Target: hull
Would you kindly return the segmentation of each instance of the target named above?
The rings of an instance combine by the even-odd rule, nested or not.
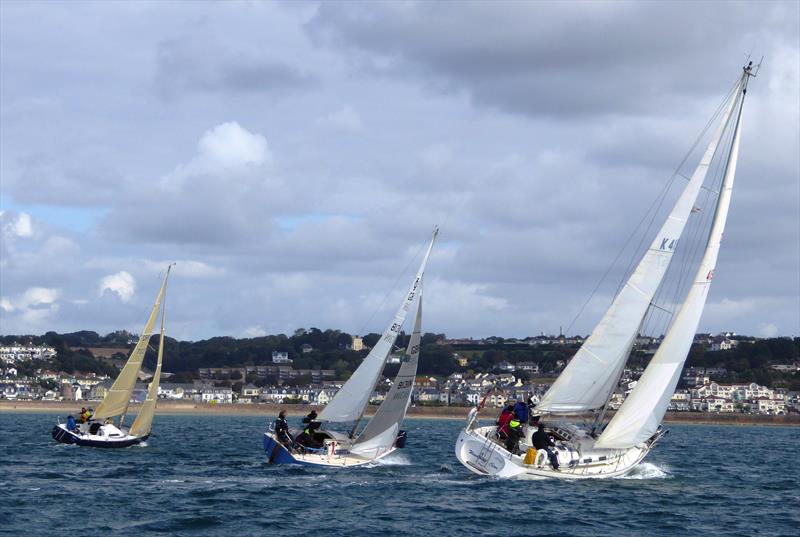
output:
[[[286,464],[343,468],[355,467],[375,462],[394,452],[397,448],[393,447],[376,457],[367,458],[349,452],[349,446],[335,445],[329,444],[323,449],[304,452],[294,451],[290,452],[284,445],[280,443],[272,432],[264,432],[263,444],[269,464]]]
[[[149,436],[138,437],[128,434],[123,430],[118,429],[114,426],[112,431],[101,431],[108,434],[92,434],[81,431],[77,432],[68,430],[65,424],[56,424],[51,431],[51,436],[58,442],[66,444],[72,444],[84,447],[107,448],[126,448],[140,443],[146,440]]]
[[[559,470],[553,470],[545,451],[539,449],[534,460],[527,464],[524,455],[516,455],[509,452],[495,438],[496,426],[465,428],[460,434],[455,445],[455,457],[469,470],[479,475],[507,478],[543,479],[550,478],[571,480],[580,479],[599,479],[619,477],[628,473],[643,460],[657,439],[626,449],[596,449],[592,447],[594,440],[590,437],[577,438],[567,442],[560,442],[552,450],[556,453],[559,464]],[[525,454],[530,444],[530,435],[533,431],[529,431],[526,438],[520,442],[521,453]],[[556,429],[560,433],[565,433],[564,429]]]

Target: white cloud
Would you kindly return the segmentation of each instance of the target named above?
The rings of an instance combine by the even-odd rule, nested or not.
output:
[[[198,151],[201,156],[213,163],[226,167],[231,167],[268,164],[272,158],[266,138],[259,134],[254,134],[243,128],[236,122],[226,122],[204,133],[198,144]]]
[[[132,275],[124,270],[115,274],[105,276],[101,279],[99,293],[102,296],[107,290],[117,294],[122,302],[128,302],[133,296],[135,292],[135,281]]]
[[[26,290],[18,303],[18,307],[22,309],[39,306],[53,304],[61,294],[59,289],[39,287],[33,287]]]
[[[778,327],[774,324],[770,323],[761,323],[758,328],[756,335],[767,338],[775,337],[779,335],[779,331]]]
[[[261,337],[267,335],[267,333],[262,327],[258,326],[251,326],[246,328],[243,333],[244,337],[250,338]]]
[[[4,298],[0,298],[0,309],[1,309],[6,312],[11,312],[15,309],[11,302],[7,298],[3,297]]]

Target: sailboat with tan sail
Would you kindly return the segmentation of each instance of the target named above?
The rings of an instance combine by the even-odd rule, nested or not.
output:
[[[122,448],[141,443],[150,436],[156,405],[163,358],[165,314],[165,295],[172,264],[167,269],[166,273],[152,309],[136,345],[125,365],[103,400],[90,418],[81,422],[70,416],[65,423],[57,423],[52,430],[52,437],[58,442],[89,447],[112,448]],[[161,316],[157,364],[144,401],[132,425],[127,429],[124,424],[132,394],[159,312]]]

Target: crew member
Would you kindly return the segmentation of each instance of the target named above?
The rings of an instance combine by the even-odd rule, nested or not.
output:
[[[277,439],[286,447],[290,448],[293,442],[292,436],[289,432],[288,423],[286,419],[286,410],[281,410],[275,422],[275,431]]]
[[[320,427],[320,422],[309,420],[300,434],[294,440],[303,447],[318,449],[324,445],[315,438],[315,430]],[[312,412],[316,417],[316,413],[312,411]],[[305,417],[303,421],[306,421]]]
[[[547,452],[550,463],[554,470],[559,471],[559,464],[557,454],[550,448],[555,446],[554,442],[546,432],[544,426],[541,422],[538,426],[538,430],[532,435],[532,446],[538,450],[542,449]]]
[[[508,425],[510,421],[514,415],[513,408],[513,404],[508,404],[505,408],[501,413],[497,421],[497,437],[501,440],[506,440],[508,437]]]
[[[519,441],[522,435],[522,424],[516,417],[512,417],[508,424],[508,437],[506,441],[506,450],[515,455],[519,454]]]
[[[513,410],[516,417],[522,424],[527,424],[529,415],[528,408],[527,404],[521,400],[514,405]]]
[[[87,408],[83,407],[82,406],[81,412],[79,416],[79,419],[80,423],[84,423],[88,422],[91,417],[91,413]]]

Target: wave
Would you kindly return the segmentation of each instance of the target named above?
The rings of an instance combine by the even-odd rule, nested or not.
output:
[[[667,479],[673,477],[665,465],[659,466],[655,464],[647,462],[642,462],[626,474],[617,478],[618,479],[640,480],[657,479]]]

